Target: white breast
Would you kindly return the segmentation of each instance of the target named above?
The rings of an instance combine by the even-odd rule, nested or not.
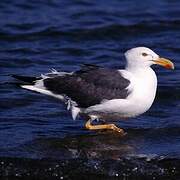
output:
[[[132,79],[131,77],[132,89],[132,93],[128,96],[127,100],[129,100],[129,106],[132,116],[136,116],[145,112],[150,108],[154,100],[156,94],[157,84],[157,78],[155,72],[150,68],[145,69],[147,70],[140,70],[133,74]]]

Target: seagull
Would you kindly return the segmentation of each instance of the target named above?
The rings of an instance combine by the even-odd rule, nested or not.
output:
[[[126,64],[125,69],[112,69],[90,64],[83,64],[80,70],[73,72],[59,72],[54,69],[49,73],[44,74],[38,77],[13,75],[14,78],[21,80],[20,87],[57,98],[67,105],[67,109],[71,111],[72,117],[75,120],[79,115],[87,120],[85,127],[90,130],[100,130],[104,129],[109,130],[113,130],[123,135],[125,134],[124,130],[118,127],[114,124],[106,123],[109,121],[135,117],[144,113],[150,108],[155,98],[157,86],[157,78],[155,73],[151,66],[157,64],[169,69],[174,69],[174,64],[169,60],[161,57],[147,47],[136,47],[125,52]],[[93,120],[101,120],[107,122],[104,124],[94,124]]]

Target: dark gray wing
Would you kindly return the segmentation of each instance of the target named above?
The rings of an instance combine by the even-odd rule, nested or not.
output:
[[[67,96],[77,103],[79,107],[87,108],[88,107],[93,105],[98,104],[103,100],[105,99],[107,100],[121,98],[126,98],[129,94],[128,90],[126,89],[127,87],[130,83],[130,81],[126,79],[116,70],[98,67],[99,66],[89,65],[85,65],[82,69],[76,72],[71,75],[59,76],[51,78],[44,79],[44,86],[49,90],[56,94],[63,94]]]

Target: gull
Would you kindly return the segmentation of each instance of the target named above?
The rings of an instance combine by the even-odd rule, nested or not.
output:
[[[90,64],[84,64],[80,70],[72,72],[59,72],[54,69],[49,73],[37,77],[27,76],[13,75],[14,78],[21,80],[20,87],[54,97],[62,101],[67,105],[67,109],[71,111],[72,118],[75,119],[80,116],[87,120],[85,127],[90,130],[97,130],[108,129],[116,131],[123,135],[125,134],[124,130],[118,127],[114,124],[107,123],[112,120],[119,120],[138,116],[146,112],[151,106],[155,98],[157,87],[157,78],[155,73],[151,66],[157,64],[169,69],[174,69],[174,64],[169,60],[161,57],[147,47],[136,47],[125,52],[126,64],[125,69],[112,69]],[[103,120],[107,124],[94,124],[93,120]]]

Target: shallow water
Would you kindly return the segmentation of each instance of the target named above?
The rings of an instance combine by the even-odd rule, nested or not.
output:
[[[81,164],[81,160],[88,160],[89,164],[84,165],[90,173],[95,162],[101,163],[101,167],[109,172],[102,171],[102,175],[114,177],[119,169],[118,163],[122,164],[120,160],[129,158],[129,161],[122,162],[128,165],[131,161],[144,164],[144,159],[154,159],[151,163],[152,167],[161,160],[172,159],[172,164],[179,165],[180,151],[180,122],[179,118],[180,96],[180,65],[179,61],[180,51],[180,19],[179,10],[180,2],[175,0],[171,1],[166,0],[154,1],[127,1],[123,0],[105,1],[74,0],[63,1],[53,0],[49,1],[19,0],[15,1],[1,0],[0,5],[0,159],[7,161],[12,161],[18,166],[19,161],[27,163],[30,158],[39,163],[38,159],[49,159],[53,161],[66,162],[76,161],[76,166]],[[171,58],[175,65],[175,70],[171,71],[158,67],[154,67],[158,75],[159,85],[156,100],[149,112],[137,118],[117,122],[118,125],[125,129],[128,134],[123,138],[109,132],[90,132],[84,129],[85,122],[81,119],[73,121],[63,105],[55,99],[21,89],[7,82],[14,81],[8,74],[35,75],[48,72],[52,67],[58,70],[69,71],[78,70],[81,63],[92,63],[108,67],[121,68],[125,65],[123,52],[135,46],[148,46],[163,57]],[[110,164],[106,160],[117,161],[117,166],[106,169],[105,167]],[[67,164],[65,169],[72,168],[71,163]],[[8,169],[1,167],[1,174]],[[43,169],[43,161],[39,166]],[[176,178],[180,174],[174,174]],[[99,173],[94,171],[95,175]],[[9,172],[13,172],[12,168]]]

